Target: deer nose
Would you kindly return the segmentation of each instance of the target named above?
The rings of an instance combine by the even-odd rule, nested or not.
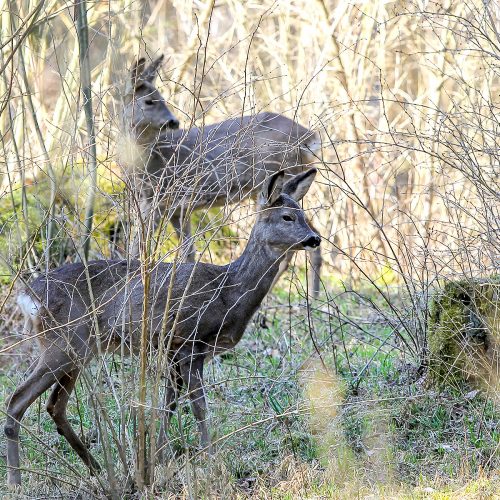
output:
[[[175,119],[169,119],[167,123],[167,127],[170,129],[178,129],[179,127],[179,121]]]
[[[304,247],[315,248],[319,246],[321,242],[321,240],[319,236],[318,235],[314,235],[302,241],[303,248]]]

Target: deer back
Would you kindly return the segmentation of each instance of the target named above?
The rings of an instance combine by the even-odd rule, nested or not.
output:
[[[257,115],[232,119],[203,127],[163,133],[154,146],[146,166],[148,179],[152,186],[160,185],[170,201],[174,198],[179,205],[190,203],[193,208],[222,205],[237,202],[248,196],[254,197],[266,177],[280,170],[291,176],[301,172],[312,160],[311,150],[315,151],[319,144],[317,134],[282,115],[271,113],[262,113]]]

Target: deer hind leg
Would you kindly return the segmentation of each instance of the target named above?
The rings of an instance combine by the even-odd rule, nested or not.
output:
[[[9,400],[7,407],[7,417],[4,431],[7,439],[7,456],[8,484],[13,485],[17,485],[21,483],[21,478],[19,458],[19,436],[20,422],[29,406],[43,393],[55,383],[64,370],[59,363],[56,364],[53,360],[58,361],[59,352],[50,357],[46,352],[42,357],[33,371],[30,375],[16,390]]]
[[[62,376],[55,385],[47,403],[47,410],[50,415],[56,424],[57,432],[65,438],[73,449],[92,472],[100,472],[100,465],[90,453],[87,448],[72,428],[67,418],[66,411],[69,399],[73,391],[80,371],[76,369]]]
[[[163,462],[168,439],[167,433],[171,418],[172,417],[177,406],[177,399],[183,384],[183,381],[179,371],[179,367],[175,364],[168,375],[167,384],[163,407],[164,409],[161,419],[157,447],[159,460]]]
[[[174,228],[179,239],[182,243],[181,254],[183,259],[187,262],[194,262],[196,255],[192,236],[191,221],[189,217],[187,220],[179,214],[174,214],[171,219],[171,222]]]
[[[210,449],[210,439],[208,429],[208,423],[206,413],[207,407],[203,383],[203,375],[204,355],[188,356],[186,360],[181,365],[181,374],[184,384],[187,388],[193,413],[197,421],[201,437],[200,441],[201,447]]]
[[[318,296],[321,291],[321,267],[323,264],[323,258],[321,255],[321,248],[317,247],[311,252],[309,252],[309,260],[311,264],[309,271],[309,282],[313,298],[318,298]],[[279,270],[274,279],[270,289],[272,290],[282,275],[288,268],[295,252],[287,252],[280,264]]]
[[[318,247],[309,253],[309,258],[311,265],[309,272],[309,277],[310,289],[314,298],[317,298],[321,290],[321,269],[323,260],[322,259],[321,249]],[[278,272],[274,279],[270,289],[273,289],[277,282],[285,271],[287,270],[294,255],[292,251],[286,253],[280,264]]]
[[[309,273],[309,280],[311,292],[313,297],[317,298],[321,290],[321,269],[323,262],[321,250],[321,247],[318,247],[308,253],[311,266]],[[309,217],[307,217],[307,221],[310,227],[319,235],[321,234],[314,226],[311,221]]]
[[[309,257],[311,265],[310,271],[309,272],[311,287],[312,294],[314,298],[317,298],[321,290],[321,269],[323,261],[320,246],[311,252]]]

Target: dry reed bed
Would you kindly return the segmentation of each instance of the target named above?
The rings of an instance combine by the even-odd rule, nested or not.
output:
[[[423,273],[434,275],[453,272],[474,273],[490,270],[498,250],[495,229],[498,201],[498,168],[495,102],[498,91],[498,17],[493,5],[485,9],[480,2],[400,3],[396,2],[332,3],[321,1],[306,4],[300,1],[247,4],[243,2],[89,2],[90,46],[98,158],[108,169],[117,159],[116,145],[121,137],[119,114],[128,68],[138,53],[167,54],[160,86],[184,126],[207,123],[233,116],[265,110],[279,111],[321,131],[323,143],[322,174],[312,206],[326,241],[327,263],[355,277],[390,269],[423,280]],[[51,1],[30,18],[36,2],[24,2],[19,13],[10,11],[6,1],[2,7],[2,102],[3,183],[5,196],[23,178],[54,176],[64,168],[65,175],[75,176],[74,190],[66,201],[81,216],[86,193],[81,188],[81,169],[71,167],[88,158],[79,81],[78,49],[71,4]],[[51,195],[58,206],[57,188]],[[244,234],[244,223],[237,231]]]

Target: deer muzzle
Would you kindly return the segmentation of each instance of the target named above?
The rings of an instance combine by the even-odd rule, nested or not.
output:
[[[179,128],[179,121],[176,119],[170,119],[167,123],[167,128],[175,130]]]
[[[318,235],[314,235],[302,241],[302,245],[304,249],[309,249],[316,248],[320,245],[321,241],[320,237]]]

